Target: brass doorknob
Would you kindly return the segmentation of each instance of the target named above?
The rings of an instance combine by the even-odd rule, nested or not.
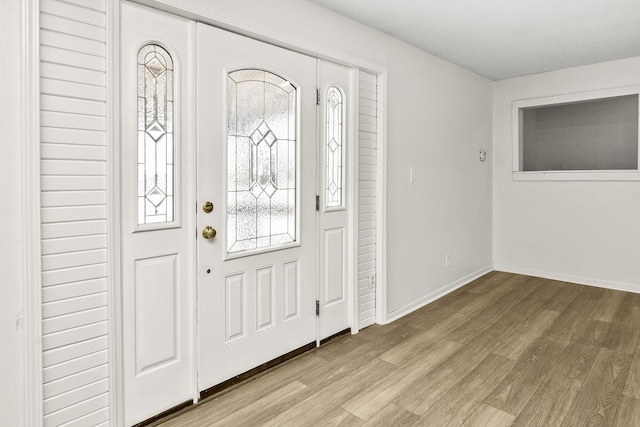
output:
[[[202,231],[202,236],[206,239],[212,239],[216,236],[217,232],[216,231],[213,227],[209,226],[205,226]]]

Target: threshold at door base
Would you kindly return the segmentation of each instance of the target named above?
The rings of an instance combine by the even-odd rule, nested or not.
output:
[[[148,426],[157,422],[168,416],[176,413],[180,411],[193,405],[193,400],[188,400],[167,410],[148,419],[136,424],[131,427],[139,427]]]
[[[200,398],[199,402],[217,395],[235,386],[244,381],[276,366],[295,357],[315,348],[316,348],[316,343],[315,341],[280,356],[241,374],[236,376],[217,385],[211,387],[200,392]]]
[[[328,337],[321,340],[320,342],[320,346],[321,346],[334,339],[345,334],[349,333],[352,330],[349,328],[347,328]]]

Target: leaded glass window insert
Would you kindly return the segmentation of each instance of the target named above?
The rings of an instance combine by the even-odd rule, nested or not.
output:
[[[227,185],[227,253],[271,248],[296,241],[296,144],[297,90],[290,82],[268,71],[253,69],[244,69],[229,73],[227,81],[228,114]]]
[[[326,143],[325,150],[326,154],[325,169],[325,206],[328,208],[338,208],[343,206],[343,135],[344,109],[342,92],[336,87],[330,87],[327,92],[326,105]]]
[[[138,225],[170,222],[174,221],[174,167],[173,156],[174,152],[173,81],[173,62],[169,53],[161,45],[149,44],[140,49],[138,56],[138,159],[138,188],[137,192],[138,204]]]

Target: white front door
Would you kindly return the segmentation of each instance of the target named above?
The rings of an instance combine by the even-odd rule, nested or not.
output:
[[[316,177],[316,59],[204,25],[197,25],[197,141],[197,228],[198,372],[198,388],[204,390],[316,340],[316,220],[315,203]]]
[[[350,215],[353,210],[348,192],[353,191],[353,183],[349,181],[348,168],[350,157],[354,152],[351,118],[349,112],[352,108],[352,70],[336,64],[320,60],[318,68],[319,96],[319,115],[320,119],[318,147],[319,157],[318,203],[319,289],[318,295],[319,305],[319,341],[325,339],[351,326],[350,297],[353,293],[352,279],[353,257],[352,241],[349,224]]]
[[[121,10],[121,193],[122,303],[124,414],[126,425],[132,425],[193,398],[193,366],[192,288],[195,253],[193,209],[192,179],[186,160],[192,157],[193,141],[189,137],[188,80],[190,72],[189,35],[194,25],[183,19],[123,3]]]

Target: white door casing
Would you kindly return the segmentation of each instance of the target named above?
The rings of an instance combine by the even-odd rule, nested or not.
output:
[[[353,272],[353,237],[349,224],[353,209],[349,192],[354,190],[349,178],[348,169],[354,150],[354,142],[350,112],[353,107],[352,90],[353,70],[327,61],[318,60],[319,115],[318,162],[318,193],[319,197],[318,216],[318,294],[319,308],[318,342],[350,327],[352,322],[352,314],[351,299],[354,291],[352,282]]]
[[[198,254],[197,273],[198,303],[198,388],[203,390],[316,340],[315,294],[316,218],[314,198],[316,185],[316,107],[315,97],[316,59],[198,23],[197,44],[198,68],[197,72],[198,102],[197,206]],[[295,135],[295,153],[297,165],[291,180],[295,181],[295,208],[298,218],[294,225],[295,241],[275,249],[227,253],[231,231],[239,237],[243,232],[227,225],[228,197],[243,197],[249,194],[227,196],[228,122],[231,109],[227,104],[229,73],[244,69],[265,70],[291,83],[296,91],[297,110],[294,114],[298,125],[288,130],[290,137]],[[256,122],[238,138],[237,148],[251,143],[248,138],[260,129],[265,134],[271,131]],[[212,239],[204,239],[200,231],[207,226],[217,229],[217,235]],[[242,122],[243,101],[251,101],[238,92],[236,111]],[[205,213],[201,207],[208,200],[215,206],[211,213]],[[264,90],[270,97],[277,88],[277,83]],[[263,145],[255,145],[255,156],[261,156]],[[273,98],[263,104],[269,109]],[[275,138],[282,138],[275,129]]]
[[[186,206],[193,206],[194,200],[189,185],[189,169],[186,165],[193,148],[186,123],[188,100],[188,80],[190,73],[189,33],[193,31],[193,24],[186,20],[124,3],[121,7],[121,187],[122,284],[124,412],[125,424],[131,425],[149,418],[167,409],[192,399],[193,390],[192,288],[194,263],[193,214]],[[138,183],[138,163],[151,156],[147,150],[138,150],[139,133],[147,138],[162,134],[161,128],[154,128],[146,114],[145,123],[140,130],[138,108],[141,94],[138,89],[139,69],[139,51],[148,44],[159,45],[169,54],[173,63],[174,81],[173,113],[167,111],[167,117],[173,116],[173,133],[174,141],[173,158],[174,198],[173,222],[139,225],[139,187],[146,185]],[[155,154],[154,170],[159,167],[164,155]],[[147,98],[145,106],[163,102],[158,98]],[[157,144],[170,143],[166,135],[159,137]],[[145,182],[153,178],[153,173],[145,171]]]

